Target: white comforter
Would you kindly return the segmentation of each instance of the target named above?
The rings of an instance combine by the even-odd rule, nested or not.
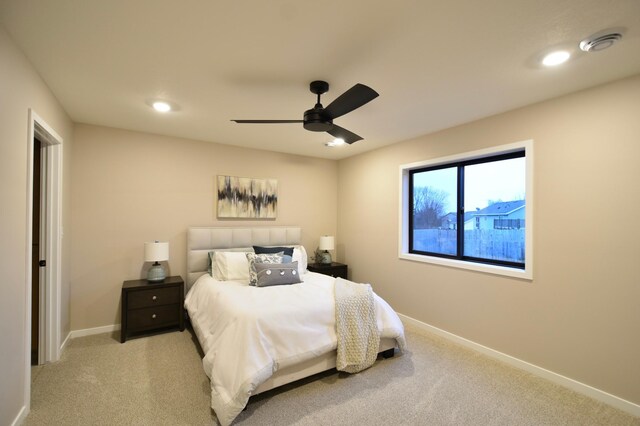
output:
[[[228,425],[242,411],[253,391],[279,369],[319,356],[336,349],[334,287],[334,278],[308,271],[303,277],[304,282],[299,284],[268,287],[252,287],[245,282],[217,281],[207,274],[199,278],[187,294],[185,304],[205,355],[203,362],[204,370],[211,380],[212,398],[212,407],[222,425]],[[398,316],[388,304],[375,294],[377,323],[382,338],[395,338],[404,344],[404,328]]]

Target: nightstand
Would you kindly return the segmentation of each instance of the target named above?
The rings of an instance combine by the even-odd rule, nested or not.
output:
[[[178,327],[180,331],[184,331],[184,281],[179,275],[166,278],[163,282],[155,283],[150,282],[145,279],[124,281],[122,287],[121,330],[121,343],[125,342],[128,334],[141,334]]]
[[[311,263],[307,265],[307,269],[312,272],[315,272],[335,277],[339,277],[347,280],[347,265],[341,263],[333,262],[329,264]]]

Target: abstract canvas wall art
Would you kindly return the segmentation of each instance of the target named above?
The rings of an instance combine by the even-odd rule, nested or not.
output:
[[[217,218],[276,219],[278,197],[277,192],[277,179],[264,179],[248,178],[229,176],[217,176]]]

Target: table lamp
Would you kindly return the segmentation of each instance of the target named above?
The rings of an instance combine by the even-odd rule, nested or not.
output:
[[[145,262],[154,262],[148,272],[147,279],[150,282],[161,282],[166,278],[166,274],[164,266],[158,262],[169,260],[169,242],[162,242],[156,241],[154,242],[145,242],[145,251],[144,258]]]
[[[318,249],[322,252],[320,252],[320,258],[316,261],[322,264],[332,264],[332,257],[328,250],[334,250],[334,236],[321,236]]]

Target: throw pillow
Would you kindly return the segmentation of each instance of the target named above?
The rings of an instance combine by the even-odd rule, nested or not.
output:
[[[278,285],[285,285],[294,284],[302,282],[299,275],[297,262],[291,262],[293,263],[281,264],[255,264],[257,275],[257,280],[256,287],[264,287]]]
[[[255,286],[258,280],[257,275],[256,264],[274,264],[281,263],[283,258],[282,251],[277,253],[262,254],[246,253],[246,257],[248,261],[249,265],[249,284]]]

